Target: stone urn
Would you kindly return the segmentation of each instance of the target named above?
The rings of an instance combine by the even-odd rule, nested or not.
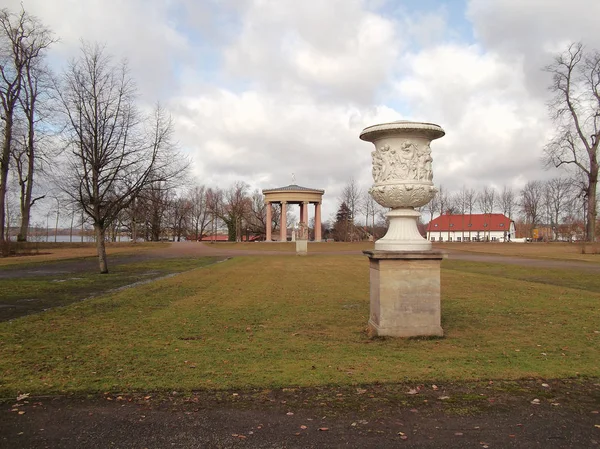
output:
[[[371,142],[376,146],[372,154],[372,172],[374,183],[369,192],[378,204],[391,209],[387,216],[390,222],[388,231],[385,236],[375,242],[375,250],[388,251],[429,251],[432,244],[422,237],[417,227],[417,221],[421,214],[414,208],[423,206],[430,202],[438,190],[433,184],[432,160],[430,145],[431,141],[442,137],[446,134],[440,126],[429,123],[402,121],[379,124],[365,128],[360,135],[360,139]]]

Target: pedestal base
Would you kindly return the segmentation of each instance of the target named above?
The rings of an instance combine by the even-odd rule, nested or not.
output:
[[[370,306],[369,331],[372,336],[414,337],[423,336],[443,336],[441,323],[440,282],[440,264],[445,255],[442,251],[376,251],[363,251],[370,258]]]
[[[395,252],[410,251],[430,251],[432,247],[431,243],[424,239],[418,230],[417,221],[421,214],[412,208],[400,208],[392,210],[386,214],[389,220],[389,225],[388,230],[385,236],[375,242],[375,251]]]
[[[299,255],[306,255],[307,253],[307,240],[296,240],[296,254]]]

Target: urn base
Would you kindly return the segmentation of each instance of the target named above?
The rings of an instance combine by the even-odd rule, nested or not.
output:
[[[417,226],[417,221],[421,214],[410,207],[401,209],[394,209],[387,213],[390,224],[387,232],[385,236],[375,242],[375,250],[382,251],[426,251],[431,250],[432,246],[430,242],[423,238],[420,233]]]

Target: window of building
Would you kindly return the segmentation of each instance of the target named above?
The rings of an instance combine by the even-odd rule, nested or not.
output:
[[[443,237],[440,236],[439,239],[440,242],[443,242]]]
[[[472,223],[470,223],[469,222],[468,227],[472,227]]]
[[[438,227],[438,226],[437,222],[435,225],[434,223],[434,227]]]
[[[435,242],[435,237],[431,237],[430,240],[433,242]]]
[[[452,237],[449,237],[448,240],[450,242],[452,242]]]
[[[491,237],[493,238],[490,240],[495,241],[498,239],[496,237]]]
[[[504,223],[500,223],[499,225],[500,227],[504,227]]]
[[[461,242],[461,237],[457,237],[456,241],[457,239],[457,242]]]
[[[486,227],[489,225],[486,223],[485,222],[483,226]]]
[[[451,223],[449,226],[452,227],[455,225]]]

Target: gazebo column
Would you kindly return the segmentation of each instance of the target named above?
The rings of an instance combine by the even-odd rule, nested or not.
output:
[[[282,201],[281,204],[281,208],[280,229],[280,241],[283,242],[287,241],[287,223],[286,219],[287,213],[286,209],[287,203],[286,201]]]
[[[322,203],[319,202],[315,203],[315,214],[314,227],[315,227],[314,231],[315,241],[318,241],[317,242],[322,240],[321,231],[321,204]]]
[[[266,241],[269,242],[272,240],[272,204],[270,201],[266,202]]]
[[[307,201],[303,201],[301,205],[302,215],[302,217],[301,222],[306,223],[304,224],[308,225],[308,206],[309,202]]]

